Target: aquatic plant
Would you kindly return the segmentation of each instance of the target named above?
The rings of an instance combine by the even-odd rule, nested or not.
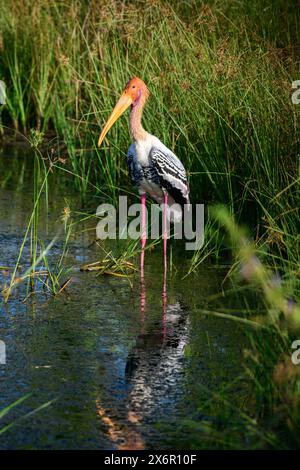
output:
[[[0,436],[6,432],[14,426],[19,424],[23,420],[28,418],[38,412],[50,406],[55,400],[51,400],[51,401],[45,403],[41,405],[37,408],[14,420],[10,423],[6,424],[2,426],[0,424]],[[25,395],[1,410],[0,411],[0,420],[2,420],[9,412],[29,398],[32,394],[30,393],[26,395]]]

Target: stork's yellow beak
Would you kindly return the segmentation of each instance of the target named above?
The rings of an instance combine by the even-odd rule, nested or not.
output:
[[[133,102],[133,100],[129,93],[124,92],[121,96],[114,108],[105,125],[100,135],[98,142],[98,146],[99,148],[109,130],[116,121],[127,109]]]

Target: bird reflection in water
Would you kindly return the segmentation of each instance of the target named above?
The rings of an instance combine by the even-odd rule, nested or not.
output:
[[[184,354],[184,350],[188,337],[188,320],[186,311],[179,301],[168,305],[167,288],[167,264],[164,262],[164,270],[161,301],[162,309],[160,318],[155,320],[147,314],[147,300],[145,280],[143,266],[143,248],[141,254],[140,291],[139,295],[140,299],[140,333],[133,348],[128,355],[125,370],[125,380],[128,391],[124,405],[127,409],[126,422],[120,423],[116,420],[111,418],[100,403],[100,401],[96,402],[98,414],[106,428],[110,439],[115,445],[117,449],[129,450],[145,448],[145,442],[142,431],[147,426],[159,421],[165,417],[167,409],[171,415],[178,399],[178,389],[182,383]]]
[[[135,414],[139,421],[144,423],[158,422],[168,408],[171,414],[178,392],[178,387],[183,375],[183,368],[184,348],[188,339],[187,329],[188,325],[187,312],[179,302],[168,303],[167,290],[167,270],[165,264],[162,288],[162,312],[160,320],[149,322],[149,317],[145,313],[147,309],[146,300],[146,290],[144,277],[141,275],[140,293],[141,330],[135,345],[129,354],[127,360],[125,372],[126,379],[129,389],[127,404],[128,409]],[[145,318],[148,319],[145,325]]]

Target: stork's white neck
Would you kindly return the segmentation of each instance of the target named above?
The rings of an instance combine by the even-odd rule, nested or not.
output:
[[[147,139],[148,134],[145,130],[142,125],[142,116],[143,110],[146,100],[142,95],[138,101],[138,102],[132,105],[130,115],[130,131],[132,136],[135,141],[138,141]]]

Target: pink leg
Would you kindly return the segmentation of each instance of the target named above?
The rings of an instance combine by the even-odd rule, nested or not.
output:
[[[165,191],[164,196],[164,207],[163,220],[163,224],[164,228],[163,229],[164,249],[164,273],[166,276],[167,268],[167,239],[168,235],[167,228],[167,209],[168,199],[168,195]]]
[[[163,285],[162,298],[162,335],[164,340],[165,340],[167,331],[166,323],[167,303],[167,294],[166,275],[166,269],[164,269]]]
[[[144,275],[143,271],[141,271],[140,288],[140,310],[141,318],[140,316],[141,324],[141,334],[144,334],[144,320],[145,316],[146,298],[146,292],[145,288]]]
[[[146,243],[147,236],[146,231],[146,195],[145,193],[141,195],[141,246],[141,273],[142,279],[144,276],[144,250]]]
[[[163,319],[162,323],[163,331],[163,337],[165,340],[166,334],[166,319],[167,297],[167,289],[166,285],[167,269],[167,239],[168,235],[167,228],[167,210],[168,196],[166,192],[164,195],[164,201],[163,224],[163,232],[164,254],[164,265],[163,288],[162,298],[163,302]]]

